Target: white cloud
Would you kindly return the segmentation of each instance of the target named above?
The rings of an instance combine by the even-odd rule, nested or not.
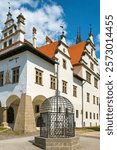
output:
[[[51,2],[51,4],[49,3],[43,3],[43,0],[17,0],[11,0],[11,12],[13,15],[14,20],[15,18],[15,22],[17,22],[16,17],[20,14],[18,13],[22,13],[26,19],[25,23],[26,23],[25,27],[26,33],[26,39],[29,39],[27,40],[32,41],[32,29],[34,26],[37,30],[37,41],[38,45],[44,44],[45,40],[45,36],[48,35],[53,40],[57,40],[61,33],[61,30],[60,25],[63,25],[66,30],[66,23],[63,17],[64,15],[63,9],[61,6]],[[7,15],[9,5],[7,0],[5,0],[4,3],[0,3],[0,29],[3,29],[3,26],[6,19],[6,13]],[[28,9],[27,7],[23,7],[27,5],[26,4],[30,5],[34,10]],[[38,7],[40,3],[42,3],[42,8]]]

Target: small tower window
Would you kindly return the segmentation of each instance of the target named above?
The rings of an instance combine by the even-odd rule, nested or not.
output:
[[[63,59],[63,68],[66,69],[67,68],[66,61],[67,60]]]
[[[7,46],[7,42],[4,42],[4,48],[8,47]]]
[[[4,33],[4,37],[8,36],[7,35],[7,33],[8,32]]]
[[[9,47],[12,43],[12,39],[10,39],[9,42]]]
[[[12,34],[13,30],[12,32],[12,28],[9,32],[9,34]]]
[[[93,49],[91,49],[91,55],[93,58]]]

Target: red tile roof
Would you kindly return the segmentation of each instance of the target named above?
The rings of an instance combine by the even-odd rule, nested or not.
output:
[[[72,66],[73,65],[78,64],[83,53],[86,43],[87,42],[82,42],[77,44],[76,44],[69,47],[68,49],[71,59]]]
[[[38,48],[36,49],[38,50],[42,53],[51,58],[53,58],[57,49],[57,47],[59,44],[59,42],[53,42],[51,43]]]

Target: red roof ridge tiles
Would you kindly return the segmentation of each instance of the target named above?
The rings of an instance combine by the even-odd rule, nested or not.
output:
[[[52,58],[53,58],[56,52],[57,48],[59,44],[58,40],[57,42],[53,42],[51,43],[37,48],[37,50],[49,57]]]

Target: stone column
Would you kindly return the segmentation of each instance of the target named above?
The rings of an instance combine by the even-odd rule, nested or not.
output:
[[[34,114],[32,102],[31,96],[25,95],[27,94],[22,94],[18,110],[16,119],[14,129],[14,131],[21,132],[25,132],[23,133],[30,132],[34,132],[36,131],[36,127]]]
[[[8,127],[7,118],[7,108],[5,106],[3,109],[3,119],[2,126],[7,127]]]

